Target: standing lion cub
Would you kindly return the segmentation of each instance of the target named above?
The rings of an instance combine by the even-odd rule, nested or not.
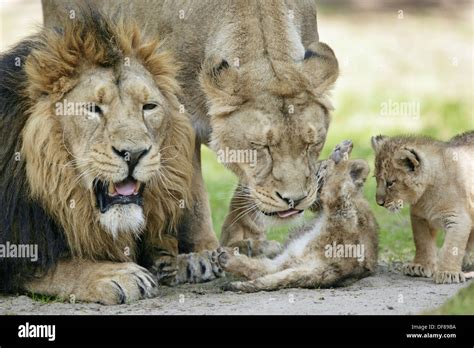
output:
[[[225,287],[230,290],[250,292],[294,287],[311,288],[336,286],[349,279],[358,279],[369,275],[374,272],[377,264],[378,226],[362,193],[362,189],[369,170],[367,163],[362,160],[347,160],[353,146],[350,141],[345,141],[334,149],[329,159],[321,162],[317,173],[318,199],[312,206],[321,213],[309,224],[295,231],[290,238],[283,252],[274,259],[264,258],[250,258],[244,255],[232,253],[222,247],[218,252],[218,261],[225,271],[251,280],[232,282]]]
[[[434,277],[436,283],[455,283],[464,282],[467,276],[462,272],[463,256],[467,264],[469,260],[469,254],[474,242],[473,226],[474,210],[473,170],[474,166],[474,130],[455,137],[448,142],[443,142],[421,137],[395,137],[377,136],[372,138],[372,146],[376,152],[375,171],[377,186],[376,200],[378,204],[394,212],[399,211],[404,203],[410,204],[411,221],[416,250],[414,261],[404,267],[404,273],[411,276]],[[443,229],[447,234],[438,258],[435,241],[437,229]]]

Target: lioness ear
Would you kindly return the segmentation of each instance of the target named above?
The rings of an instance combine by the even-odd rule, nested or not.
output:
[[[420,166],[420,159],[418,155],[415,150],[411,149],[399,149],[394,155],[394,163],[396,167],[406,170],[409,172],[414,172],[418,170]]]
[[[382,145],[388,138],[387,136],[381,135],[376,135],[378,136],[373,136],[371,139],[371,145],[375,152],[378,152],[380,149]]]
[[[337,79],[339,73],[338,62],[332,49],[324,43],[320,42],[317,42],[310,45],[305,52],[304,61],[304,75],[308,77],[310,84],[310,88],[313,94],[318,97],[321,97],[328,93]]]
[[[364,183],[367,177],[370,170],[367,162],[363,160],[357,159],[359,160],[352,160],[350,164],[350,175],[355,185],[359,187],[363,186]]]
[[[206,96],[206,98],[209,104],[209,115],[224,115],[233,111],[243,103],[243,99],[239,94],[240,87],[239,78],[239,72],[235,67],[231,67],[228,62],[224,59],[215,56],[208,58],[204,63],[200,75],[200,84]]]

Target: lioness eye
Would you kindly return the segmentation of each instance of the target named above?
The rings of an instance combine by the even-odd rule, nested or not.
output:
[[[386,187],[389,188],[392,186],[393,186],[393,185],[395,181],[387,181],[386,183]]]
[[[148,104],[144,104],[142,108],[143,108],[143,111],[147,111],[155,109],[157,106],[157,104],[151,103],[146,103]]]

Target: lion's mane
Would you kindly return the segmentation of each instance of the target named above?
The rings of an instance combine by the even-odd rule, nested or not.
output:
[[[2,143],[0,151],[0,244],[38,244],[38,262],[25,259],[0,259],[0,291],[11,291],[18,288],[28,277],[41,274],[56,264],[59,258],[80,257],[97,260],[128,261],[143,258],[144,244],[151,243],[163,233],[176,233],[184,205],[190,204],[190,188],[193,170],[191,161],[194,144],[192,127],[185,114],[179,112],[178,94],[180,90],[175,78],[178,69],[171,54],[161,49],[157,40],[148,40],[141,36],[136,26],[121,19],[111,20],[91,8],[80,14],[81,20],[68,21],[64,30],[42,29],[40,33],[25,40],[0,57],[0,135]],[[155,81],[171,107],[172,120],[162,147],[161,156],[166,159],[167,180],[148,185],[144,193],[146,228],[140,240],[135,240],[132,234],[124,234],[115,239],[101,228],[91,203],[90,192],[77,185],[75,169],[69,164],[72,159],[65,147],[61,126],[54,113],[54,104],[76,85],[84,66],[99,66],[119,69],[127,57],[136,58],[154,77]]]

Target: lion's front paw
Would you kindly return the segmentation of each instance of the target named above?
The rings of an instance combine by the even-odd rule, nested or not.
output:
[[[78,298],[91,302],[97,302],[108,305],[121,304],[127,303],[145,298],[150,298],[156,296],[157,285],[150,272],[134,263],[122,263],[105,266],[106,268],[94,274],[95,279],[88,284],[83,284],[86,288],[85,293]]]
[[[440,271],[435,273],[434,278],[436,283],[439,284],[461,283],[466,281],[466,278],[463,272],[444,271]]]
[[[403,266],[402,270],[403,274],[410,276],[419,277],[425,277],[430,278],[433,276],[434,272],[433,268],[416,263],[408,263]]]

